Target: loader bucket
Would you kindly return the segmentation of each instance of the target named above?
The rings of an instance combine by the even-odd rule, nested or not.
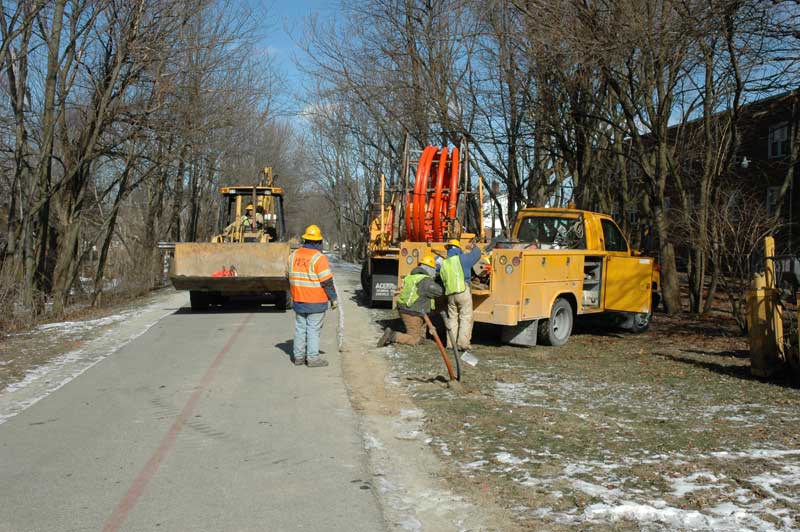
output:
[[[255,294],[288,290],[287,265],[290,248],[289,243],[176,243],[170,274],[170,279],[177,290],[205,291],[232,294]],[[214,273],[232,266],[236,269],[237,276],[233,277],[215,277]]]

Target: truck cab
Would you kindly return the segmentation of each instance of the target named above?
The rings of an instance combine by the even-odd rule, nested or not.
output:
[[[609,313],[629,329],[638,332],[646,329],[650,319],[654,270],[654,260],[632,251],[622,232],[611,217],[603,214],[573,209],[526,208],[519,212],[509,240],[497,243],[491,254],[489,273],[481,287],[473,290],[474,321],[502,325],[502,339],[508,343],[523,345],[563,345],[569,339],[575,316]]]

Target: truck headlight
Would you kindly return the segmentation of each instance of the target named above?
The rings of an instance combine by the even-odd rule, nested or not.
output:
[[[508,274],[512,274],[514,269],[512,265],[508,264],[510,265],[506,265],[505,270],[506,273]]]
[[[410,265],[413,263],[414,258],[411,256],[407,256],[406,258],[406,262],[409,266]]]

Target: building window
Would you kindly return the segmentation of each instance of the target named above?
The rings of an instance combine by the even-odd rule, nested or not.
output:
[[[768,155],[769,159],[782,157],[788,154],[789,148],[789,130],[788,123],[783,123],[770,127],[768,141]]]

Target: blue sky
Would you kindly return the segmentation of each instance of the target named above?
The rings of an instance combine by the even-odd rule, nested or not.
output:
[[[289,86],[295,89],[288,91],[289,98],[298,94],[298,90],[303,84],[303,75],[295,67],[293,57],[298,55],[300,51],[294,43],[291,34],[296,38],[302,35],[303,27],[306,19],[315,12],[323,18],[331,15],[335,8],[336,2],[321,0],[265,0],[261,2],[253,1],[253,5],[257,12],[265,11],[263,29],[263,46],[269,49],[282,72],[286,75]]]

